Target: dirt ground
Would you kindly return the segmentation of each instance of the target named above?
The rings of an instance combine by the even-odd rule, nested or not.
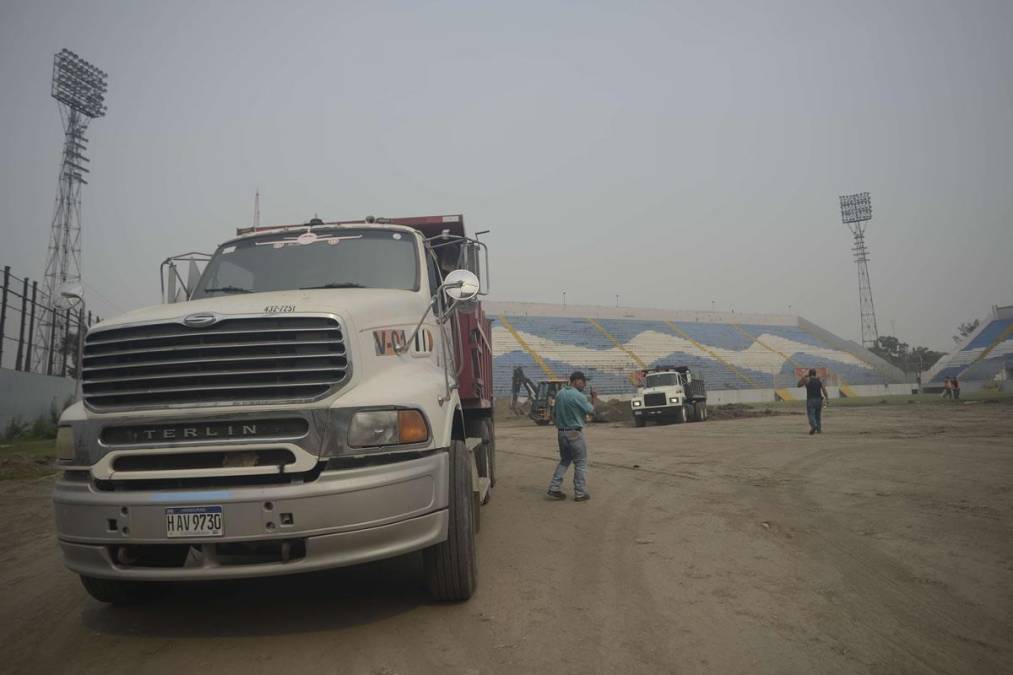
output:
[[[1009,672],[1013,655],[1013,411],[1009,405],[830,408],[823,435],[809,437],[803,416],[779,415],[637,429],[614,423],[589,429],[591,501],[547,502],[543,496],[556,454],[553,430],[520,421],[498,425],[498,487],[482,514],[479,591],[469,603],[434,605],[421,590],[418,555],[366,566],[288,578],[175,587],[171,596],[151,606],[116,610],[91,600],[61,562],[52,529],[48,480],[0,482],[0,588],[0,661],[5,672],[434,673],[610,673]]]

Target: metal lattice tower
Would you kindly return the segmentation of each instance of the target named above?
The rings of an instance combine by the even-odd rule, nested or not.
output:
[[[54,56],[51,96],[58,101],[65,137],[55,208],[52,221],[45,273],[45,290],[37,343],[45,346],[36,351],[33,369],[51,373],[53,364],[50,352],[56,350],[65,330],[63,313],[54,310],[58,305],[60,284],[81,280],[81,223],[80,218],[81,186],[88,183],[82,175],[90,171],[83,165],[90,161],[85,155],[87,139],[84,135],[90,120],[106,115],[104,99],[107,88],[106,80],[107,74],[67,49],[63,49]]]
[[[868,192],[840,196],[840,204],[842,221],[853,234],[853,244],[852,251],[858,270],[860,323],[860,335],[863,346],[869,348],[878,345],[878,331],[868,267],[869,254],[865,239],[865,229],[872,216],[871,199]]]

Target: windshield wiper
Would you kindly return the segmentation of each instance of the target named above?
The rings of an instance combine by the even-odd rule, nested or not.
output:
[[[216,287],[203,289],[203,292],[208,293],[216,292],[235,293],[252,293],[252,290],[230,285]]]
[[[300,290],[313,289],[325,289],[348,288],[366,288],[366,286],[353,282],[333,282],[321,285],[305,287],[301,287]]]

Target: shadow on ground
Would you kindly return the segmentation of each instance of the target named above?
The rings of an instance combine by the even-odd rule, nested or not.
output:
[[[321,572],[256,579],[166,584],[164,595],[144,605],[131,607],[113,607],[90,599],[82,612],[82,621],[86,627],[100,634],[135,635],[166,638],[268,636],[312,632],[375,623],[433,602],[424,589],[421,553],[375,563]]]

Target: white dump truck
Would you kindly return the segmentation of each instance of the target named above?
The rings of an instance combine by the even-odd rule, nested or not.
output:
[[[631,412],[635,426],[643,427],[649,419],[683,422],[692,421],[704,421],[707,417],[707,400],[704,379],[695,376],[688,366],[660,366],[639,371],[637,392],[631,400]]]
[[[478,509],[489,497],[495,474],[490,325],[479,302],[488,288],[487,248],[466,233],[462,216],[432,216],[302,224],[242,230],[207,257],[203,273],[186,285],[172,257],[163,266],[167,302],[104,321],[87,332],[82,353],[82,399],[61,416],[58,432],[59,479],[54,492],[56,527],[66,563],[96,599],[120,605],[146,600],[166,582],[269,576],[332,568],[422,551],[428,588],[436,599],[454,601],[469,599],[476,586]]]

